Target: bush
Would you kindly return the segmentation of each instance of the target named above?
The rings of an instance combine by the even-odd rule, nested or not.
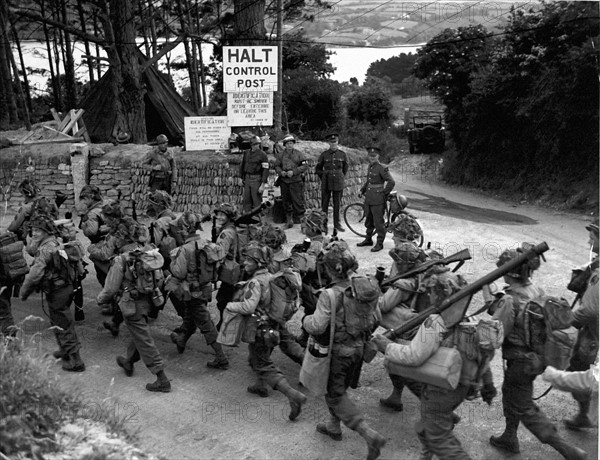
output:
[[[390,98],[389,92],[379,84],[370,84],[357,88],[349,97],[347,101],[347,113],[349,119],[369,123],[372,125],[388,125],[392,117],[391,112],[393,107]]]

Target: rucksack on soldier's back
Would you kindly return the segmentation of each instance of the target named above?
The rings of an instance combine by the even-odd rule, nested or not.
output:
[[[12,281],[16,280],[24,276],[30,271],[23,254],[24,243],[13,233],[7,232],[0,235],[0,278]]]
[[[165,260],[154,245],[147,245],[142,248],[133,250],[129,252],[129,258],[127,265],[135,282],[135,288],[139,294],[151,295],[157,289],[163,288],[164,280],[164,274],[162,268]]]
[[[77,241],[70,241],[61,245],[59,250],[53,253],[53,262],[54,268],[62,279],[68,283],[73,283],[79,277],[83,275],[84,271],[83,263],[84,251],[82,245]]]
[[[302,281],[299,273],[288,268],[273,275],[269,281],[269,285],[271,294],[271,301],[267,315],[272,319],[283,325],[292,318],[299,308],[299,292],[302,287]]]
[[[377,306],[379,297],[381,293],[378,282],[373,276],[354,275],[350,277],[350,286],[346,289],[342,295],[344,322],[347,334],[354,338],[358,338],[373,331],[380,320],[380,315],[377,315]]]
[[[568,365],[577,339],[578,331],[571,324],[573,320],[573,315],[570,304],[563,298],[543,296],[528,302],[521,313],[524,333],[524,341],[532,350],[542,358],[545,366],[552,366],[563,371]]]

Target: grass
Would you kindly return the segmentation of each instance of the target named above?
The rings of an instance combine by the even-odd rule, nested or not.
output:
[[[56,434],[63,425],[80,417],[85,406],[81,391],[78,387],[62,382],[55,370],[56,366],[55,359],[42,351],[35,344],[35,336],[26,339],[21,328],[26,321],[41,321],[39,317],[29,316],[20,323],[17,336],[13,338],[0,337],[0,453],[6,456],[24,455],[28,458],[40,458],[43,453],[60,451],[61,447],[56,440]],[[104,424],[109,431],[128,438],[132,436],[125,429],[125,417],[120,418],[112,408],[116,404],[112,397],[107,397],[100,406],[102,410],[94,412],[94,419]]]

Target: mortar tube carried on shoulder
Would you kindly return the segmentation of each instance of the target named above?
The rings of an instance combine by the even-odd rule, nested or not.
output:
[[[272,206],[272,201],[263,201],[261,204],[250,211],[248,213],[244,214],[235,220],[234,223],[236,226],[243,225],[247,225],[251,224],[256,223],[253,218],[255,216],[262,212],[263,210],[268,208]]]
[[[400,337],[407,332],[418,326],[426,320],[430,315],[439,313],[449,308],[455,303],[473,295],[485,286],[506,275],[525,263],[531,258],[541,255],[549,249],[546,241],[539,244],[522,253],[517,257],[509,261],[496,269],[444,299],[438,306],[430,307],[404,323],[403,325],[396,329],[389,330],[383,334],[386,338],[393,340]],[[449,329],[455,324],[446,324]],[[458,321],[463,319],[459,317]]]

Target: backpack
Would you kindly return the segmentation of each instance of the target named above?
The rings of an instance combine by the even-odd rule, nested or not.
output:
[[[272,319],[282,325],[289,321],[298,310],[299,306],[299,293],[302,287],[302,282],[298,273],[288,268],[272,276],[269,281],[271,300],[267,314]]]
[[[70,241],[60,245],[59,249],[53,253],[53,265],[54,269],[61,279],[68,283],[73,283],[84,274],[83,260],[84,252],[82,245],[77,241]]]
[[[162,256],[165,261],[170,261],[170,252],[178,246],[175,238],[172,236],[168,230],[162,229],[162,234],[160,239],[157,245],[159,252]],[[151,225],[150,232],[151,239],[154,239],[154,232],[155,224],[154,221]],[[154,244],[157,242],[150,241]],[[169,228],[173,228],[170,225]]]
[[[152,246],[145,246],[144,248],[136,249],[129,252],[129,258],[126,264],[127,269],[130,273],[134,281],[135,287],[139,295],[150,295],[154,293],[156,289],[161,289],[164,284],[164,274],[162,268],[164,263],[164,259],[156,247]]]
[[[578,294],[578,296],[583,296],[588,287],[589,280],[591,276],[592,272],[598,268],[599,261],[595,260],[590,264],[583,268],[584,269],[579,268],[572,270],[572,275],[569,284],[567,285],[567,289]]]
[[[345,333],[356,339],[371,333],[377,325],[379,318],[377,312],[377,306],[379,297],[381,293],[378,282],[373,276],[355,275],[350,277],[350,285],[342,294],[342,298],[344,317]]]
[[[8,281],[18,280],[30,271],[23,254],[24,243],[20,240],[16,234],[8,232],[0,235],[0,279]]]
[[[195,245],[196,271],[197,280],[200,286],[207,283],[217,282],[217,264],[219,260],[215,243],[206,243],[201,248],[196,240]]]
[[[563,371],[568,366],[577,338],[577,329],[572,326],[573,314],[569,303],[563,298],[543,296],[529,301],[519,314],[524,336],[524,342],[542,359],[545,366],[552,366]]]

